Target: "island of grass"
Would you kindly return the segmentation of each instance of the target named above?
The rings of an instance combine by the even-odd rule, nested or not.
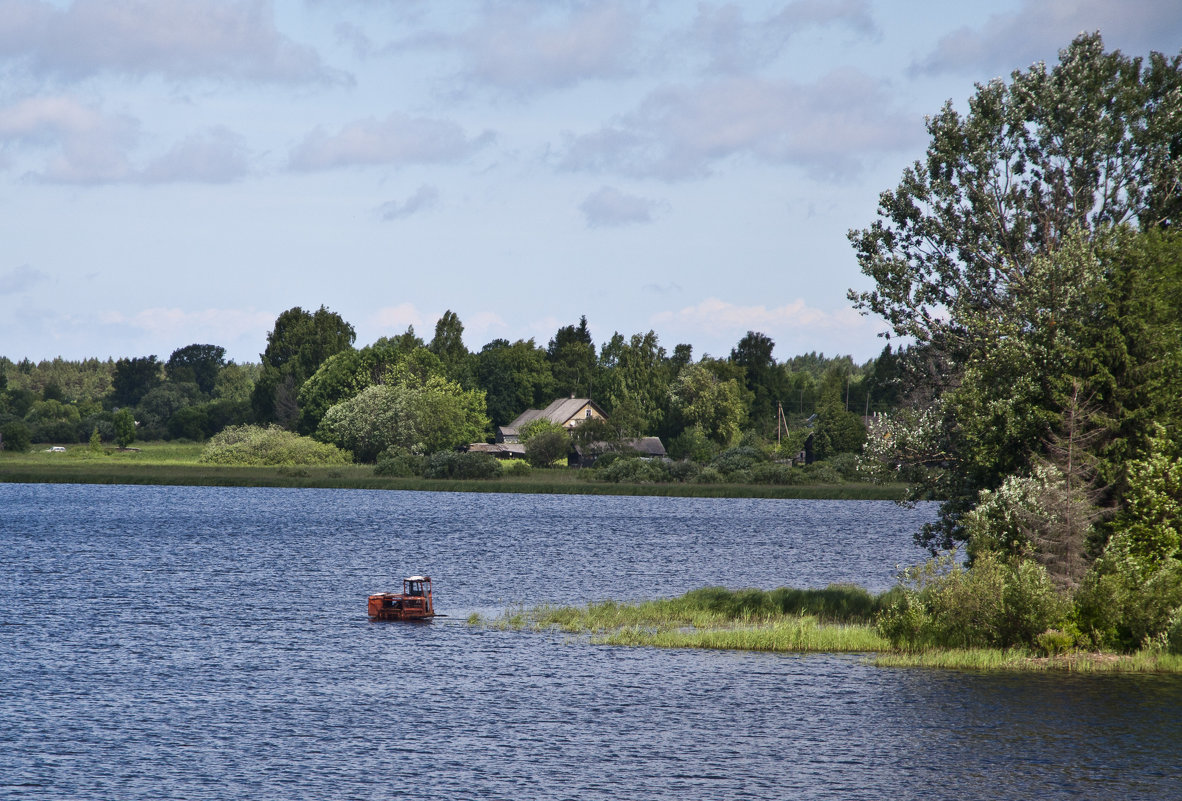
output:
[[[593,644],[666,648],[685,648],[793,653],[864,653],[872,664],[885,667],[920,667],[979,670],[1056,670],[1093,673],[1182,673],[1182,656],[1160,648],[1146,648],[1130,653],[1083,650],[1052,635],[1037,638],[1027,646],[998,647],[914,645],[886,636],[882,623],[905,599],[907,591],[899,586],[877,596],[857,586],[835,585],[824,589],[730,590],[720,587],[703,587],[676,598],[627,603],[607,601],[582,606],[542,606],[510,610],[493,619],[474,614],[468,618],[469,625],[501,630],[554,631],[586,637]]]

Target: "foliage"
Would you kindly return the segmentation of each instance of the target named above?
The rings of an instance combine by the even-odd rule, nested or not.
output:
[[[530,408],[542,408],[554,398],[555,384],[545,351],[537,347],[532,339],[517,341],[511,344],[505,339],[496,339],[484,346],[476,356],[476,384],[485,390],[487,399],[487,412],[494,426],[506,425],[523,411]]]
[[[202,451],[200,462],[209,464],[274,466],[281,465],[342,465],[351,462],[348,454],[332,445],[318,442],[310,438],[297,435],[276,425],[263,427],[254,425],[229,426],[213,437]]]
[[[439,451],[426,457],[422,475],[426,478],[439,479],[495,479],[502,475],[502,464],[492,455],[484,453],[459,453],[452,451]]]
[[[559,460],[567,456],[571,447],[570,438],[565,430],[559,425],[556,430],[551,429],[531,431],[528,439],[523,439],[526,459],[532,467],[539,468],[549,467]]]
[[[112,378],[111,401],[115,406],[135,406],[152,389],[160,384],[162,367],[154,354],[147,357],[122,358],[116,361]]]
[[[410,382],[391,386],[379,385],[370,386],[354,397],[330,408],[321,423],[316,436],[353,452],[357,460],[372,462],[382,452],[393,445],[415,453],[424,453],[450,449],[484,439],[489,419],[484,414],[484,395],[478,390],[465,391],[459,385],[434,375],[420,385]]]
[[[669,474],[660,461],[635,457],[622,457],[611,461],[606,468],[602,468],[596,471],[596,477],[601,480],[614,483],[658,483],[667,480]]]
[[[760,450],[751,446],[738,446],[724,451],[711,461],[711,466],[723,474],[728,474],[743,470],[751,470],[756,464],[767,461],[767,456]]]
[[[668,391],[672,407],[690,427],[702,433],[713,442],[724,448],[734,445],[740,437],[741,429],[747,418],[740,387],[734,379],[721,381],[703,366],[691,364],[682,369]]]
[[[195,383],[202,393],[210,394],[213,390],[220,371],[226,365],[224,347],[206,344],[193,344],[173,351],[163,369],[169,381],[180,383]]]
[[[133,412],[127,408],[123,408],[114,413],[112,422],[114,426],[116,443],[119,448],[128,448],[136,438],[136,424]]]
[[[563,395],[570,394],[576,397],[590,397],[599,377],[599,370],[594,343],[588,328],[586,317],[581,316],[578,326],[570,325],[560,328],[549,342],[546,351],[546,357],[550,364],[554,382],[554,392]]]
[[[1114,522],[1114,533],[1110,545],[1123,551],[1150,570],[1168,561],[1182,559],[1182,457],[1162,426],[1158,426],[1143,458],[1133,461],[1128,468],[1128,489],[1123,510]]]
[[[667,450],[670,457],[677,460],[689,460],[701,464],[705,464],[711,461],[719,452],[718,445],[711,440],[702,429],[696,426],[686,427],[680,434],[670,440]]]
[[[0,426],[0,445],[4,451],[23,453],[30,449],[32,441],[32,435],[28,425],[18,420],[12,420]]]
[[[351,348],[355,338],[355,330],[337,314],[322,306],[312,314],[297,306],[280,314],[267,338],[267,347],[261,355],[262,370],[252,393],[252,406],[258,422],[278,422],[286,427],[294,426],[299,415],[298,394],[304,382],[332,355]]]
[[[1057,592],[1043,566],[1026,559],[1004,559],[987,550],[981,554],[970,569],[962,568],[951,554],[931,560],[923,565],[906,569],[900,577],[900,589],[894,602],[878,616],[877,629],[898,648],[913,649],[928,647],[1036,647],[1036,637],[1049,629],[1063,627],[1070,611],[1069,601]]]
[[[625,437],[648,436],[665,418],[669,401],[668,395],[669,373],[664,347],[660,347],[657,335],[651,330],[645,334],[635,334],[627,341],[617,332],[603,347],[600,360],[607,373],[604,398],[612,421]]]
[[[501,462],[502,466],[502,474],[507,477],[514,476],[524,477],[530,475],[532,469],[530,465],[527,461],[519,459],[509,459]]]
[[[401,478],[408,478],[422,475],[426,464],[426,459],[422,455],[412,453],[404,448],[392,446],[384,451],[378,456],[374,470],[374,475]]]

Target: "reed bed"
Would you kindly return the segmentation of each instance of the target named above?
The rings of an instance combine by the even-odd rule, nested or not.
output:
[[[877,634],[872,626],[860,624],[821,624],[813,617],[790,617],[766,623],[753,625],[739,625],[713,629],[657,629],[634,626],[625,627],[606,634],[591,637],[593,643],[610,645],[776,652],[863,653],[889,650],[889,642]]]
[[[1051,657],[1040,657],[1018,650],[980,649],[934,649],[920,652],[894,652],[877,655],[872,664],[883,667],[915,667],[962,670],[997,671],[1057,671],[1085,674],[1134,673],[1182,673],[1182,657],[1153,650],[1144,650],[1129,654],[1072,652]]]

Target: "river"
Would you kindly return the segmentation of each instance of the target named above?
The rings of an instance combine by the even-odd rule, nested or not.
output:
[[[1182,785],[1182,679],[1171,677],[1010,674],[874,668],[858,657],[610,648],[561,635],[490,631],[466,625],[468,613],[494,614],[514,605],[663,598],[705,585],[769,588],[851,582],[879,591],[891,585],[897,567],[923,559],[909,534],[935,513],[931,506],[904,509],[888,502],[512,495],[325,490],[0,484],[0,799],[669,799],[1172,798]],[[364,613],[368,593],[398,588],[403,575],[422,572],[434,578],[436,609],[449,615],[428,624],[371,623]]]

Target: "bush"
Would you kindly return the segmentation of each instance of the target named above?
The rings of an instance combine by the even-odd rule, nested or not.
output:
[[[1178,609],[1182,608],[1182,563],[1173,558],[1157,567],[1148,567],[1110,543],[1110,547],[1086,574],[1076,595],[1076,610],[1079,627],[1094,640],[1098,646],[1124,651],[1133,651],[1152,640],[1169,636]]]
[[[630,457],[625,457],[614,460],[609,467],[596,472],[601,480],[617,483],[659,483],[668,479],[668,472],[664,467],[663,463],[653,460]]]
[[[26,452],[31,448],[32,438],[30,429],[22,421],[11,421],[0,427],[0,440],[2,440],[3,450],[14,452]]]
[[[724,482],[724,478],[718,470],[709,466],[702,468],[695,478],[695,483],[704,484],[715,484]]]
[[[759,484],[784,485],[790,485],[803,483],[804,473],[800,470],[789,465],[769,462],[755,465],[751,470],[751,482]]]
[[[531,472],[531,468],[528,462],[518,459],[510,459],[502,462],[502,474],[505,476],[528,476]]]
[[[432,454],[426,458],[422,474],[424,478],[443,479],[491,479],[500,477],[502,473],[501,463],[493,456],[483,453],[464,453],[441,451]]]
[[[694,481],[699,476],[703,469],[700,465],[692,461],[676,461],[666,465],[666,471],[670,480],[685,483]]]
[[[283,465],[338,465],[351,463],[350,455],[332,445],[324,444],[273,425],[265,428],[253,425],[229,426],[211,439],[204,449],[199,461],[204,463],[260,466]]]
[[[747,471],[759,463],[767,461],[767,457],[763,452],[752,446],[740,446],[723,452],[712,461],[711,465],[725,475],[739,471]]]
[[[904,572],[901,595],[877,619],[880,633],[898,647],[921,647],[927,645],[946,647],[1037,647],[1036,638],[1051,628],[1062,628],[1066,623],[1070,608],[1068,601],[1056,591],[1044,567],[1028,559],[1003,560],[990,551],[978,556],[971,569],[964,569],[949,555]]]
[[[539,468],[547,468],[567,455],[570,449],[570,439],[567,433],[561,430],[546,430],[535,434],[526,441],[524,446],[526,454],[526,458],[531,466]]]
[[[420,476],[423,472],[426,460],[420,455],[414,454],[404,448],[392,446],[381,453],[378,457],[374,470],[374,475],[379,476],[405,478]]]
[[[843,482],[842,476],[830,461],[820,461],[806,466],[805,471],[809,480],[814,483],[833,484],[839,484]]]
[[[856,454],[847,452],[836,454],[826,462],[843,480],[852,482],[864,480],[861,465],[861,458]]]

